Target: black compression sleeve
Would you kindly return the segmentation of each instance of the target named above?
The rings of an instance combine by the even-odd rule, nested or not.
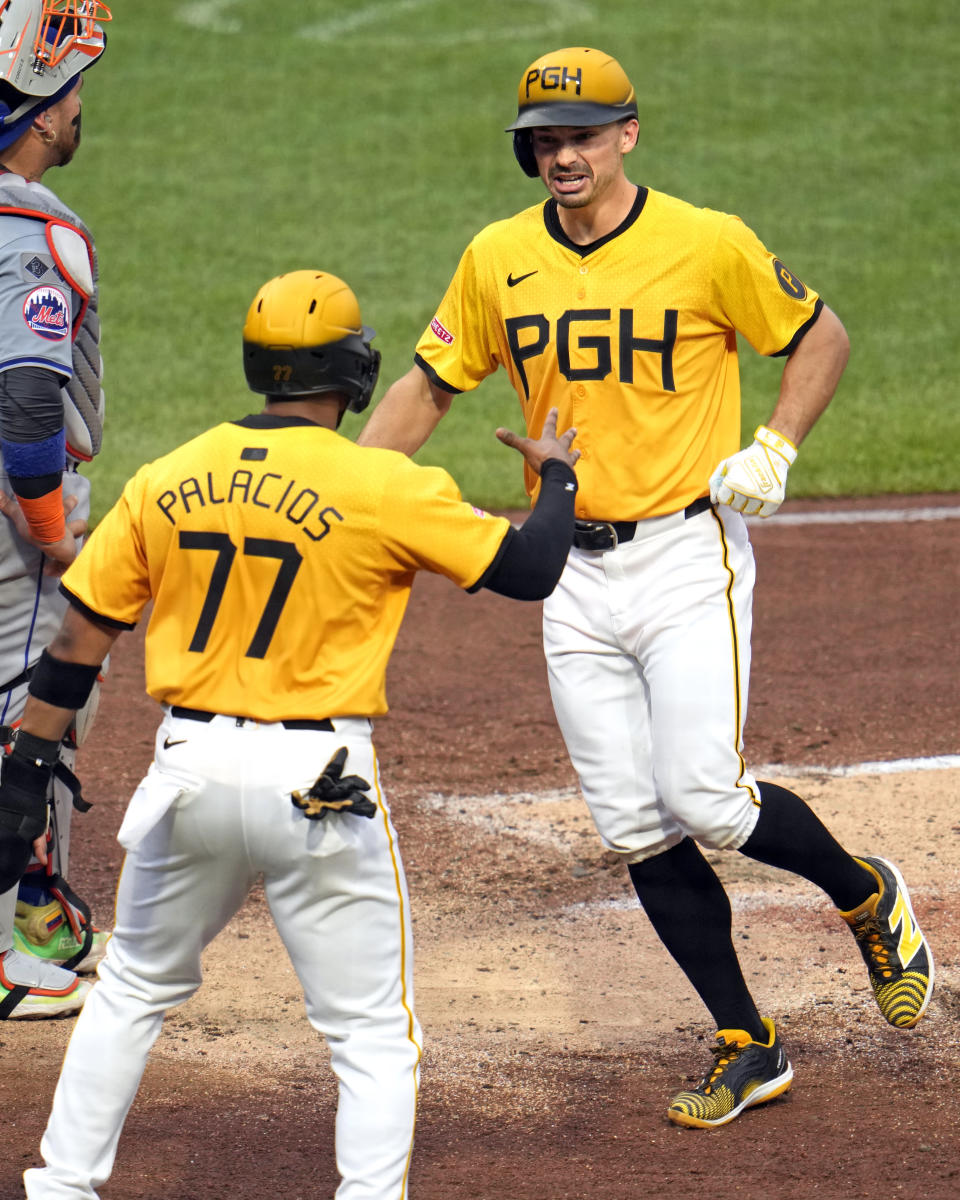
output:
[[[63,427],[64,418],[63,403],[60,391],[61,377],[51,369],[31,366],[10,368],[0,373],[0,431],[4,439],[16,443],[34,443],[55,436]]]
[[[473,592],[483,587],[513,599],[542,600],[551,594],[561,574],[573,539],[575,517],[574,506],[577,485],[574,470],[559,459],[547,459],[541,467],[541,488],[536,506],[520,530],[509,529],[494,561],[478,582],[468,590]]]

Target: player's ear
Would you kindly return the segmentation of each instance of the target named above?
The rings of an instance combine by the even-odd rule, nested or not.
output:
[[[621,126],[620,149],[622,154],[628,153],[634,148],[637,143],[639,134],[639,123],[634,117],[623,122]]]

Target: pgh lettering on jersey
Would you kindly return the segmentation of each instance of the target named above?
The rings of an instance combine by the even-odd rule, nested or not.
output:
[[[483,229],[468,247],[433,321],[417,345],[417,361],[435,381],[453,392],[470,390],[503,365],[520,399],[529,432],[536,437],[551,406],[559,409],[558,428],[577,427],[578,517],[628,521],[679,510],[705,493],[715,463],[740,449],[740,397],[737,366],[737,330],[763,355],[787,354],[822,304],[737,217],[697,207],[641,187],[632,210],[618,230],[588,246],[578,246],[564,235],[553,199]],[[524,475],[529,495],[536,497],[538,477],[527,468]]]
[[[364,449],[303,418],[260,415],[216,427],[138,471],[62,579],[63,590],[97,616],[122,627],[134,627],[153,595],[145,645],[146,689],[157,701],[269,721],[330,716],[376,716],[386,711],[385,671],[417,569],[437,570],[462,587],[472,587],[494,559],[510,525],[463,502],[452,478],[442,469],[420,467],[393,451]]]

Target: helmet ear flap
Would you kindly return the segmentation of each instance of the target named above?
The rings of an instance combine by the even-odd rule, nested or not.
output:
[[[515,156],[521,168],[528,177],[535,178],[539,177],[539,172],[533,148],[532,132],[528,129],[519,129],[514,131],[513,140],[513,147]]]

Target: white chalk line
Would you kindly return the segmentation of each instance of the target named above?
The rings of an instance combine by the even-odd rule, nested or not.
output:
[[[954,519],[960,519],[960,507],[949,507],[945,506],[892,509],[862,509],[813,511],[798,513],[783,512],[774,514],[771,518],[748,517],[747,522],[751,527],[758,526],[768,529],[785,526],[824,525],[925,522]]]
[[[526,8],[543,9],[535,23],[525,27],[515,24],[517,5],[512,6],[513,21],[509,22],[496,21],[489,25],[461,23],[460,28],[444,31],[441,26],[448,7],[439,0],[375,0],[344,13],[301,26],[291,33],[294,38],[326,44],[333,44],[355,35],[370,43],[453,46],[497,39],[515,41],[524,37],[541,37],[546,30],[558,31],[573,21],[589,21],[594,19],[597,10],[588,0],[526,0]],[[245,17],[241,10],[247,6],[240,0],[196,0],[178,7],[176,18],[189,26],[222,35],[233,35],[254,31],[260,18],[259,14]],[[433,8],[439,9],[435,26],[430,29],[407,32],[397,27],[397,17]]]
[[[763,764],[750,768],[753,777],[774,777],[791,778],[817,776],[845,778],[874,775],[892,775],[917,771],[960,770],[960,754],[904,758],[896,760],[875,760],[851,764],[830,766],[817,764]],[[450,811],[454,806],[468,806],[465,812],[459,815],[472,822],[491,822],[497,807],[505,804],[526,805],[570,802],[579,796],[579,789],[549,789],[542,792],[496,792],[480,795],[430,793],[422,799],[433,809]]]
[[[752,770],[753,776],[776,774],[786,777],[813,776],[852,777],[863,775],[887,775],[905,773],[913,771],[927,771],[960,769],[960,755],[942,755],[936,756],[907,758],[887,761],[869,761],[851,765],[834,766],[767,764]]]

